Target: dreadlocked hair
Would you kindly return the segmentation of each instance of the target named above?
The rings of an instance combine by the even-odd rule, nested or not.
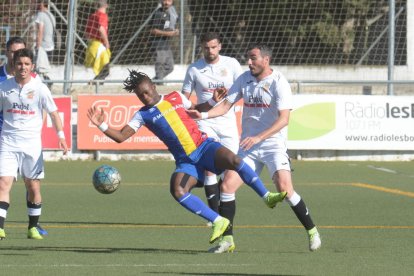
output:
[[[151,83],[151,79],[145,73],[136,71],[137,70],[129,70],[128,68],[129,74],[129,76],[125,79],[123,83],[124,87],[123,89],[129,92],[129,93],[133,92],[138,85],[144,81],[150,81]]]

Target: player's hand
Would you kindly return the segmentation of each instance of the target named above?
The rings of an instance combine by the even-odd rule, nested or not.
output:
[[[224,87],[218,87],[220,88],[216,88],[213,93],[213,97],[214,101],[219,102],[223,99],[224,99],[227,94],[228,90]]]
[[[201,117],[201,113],[198,110],[194,109],[190,109],[192,110],[186,110],[187,114],[193,119],[195,120],[199,120],[203,117]]]
[[[262,141],[262,139],[261,138],[257,136],[252,136],[254,137],[247,137],[241,141],[240,146],[243,150],[248,150],[254,146],[256,144]]]
[[[59,141],[59,145],[60,149],[64,150],[63,151],[63,154],[66,155],[68,151],[68,148],[65,138],[60,138]]]
[[[89,108],[88,111],[87,115],[90,120],[94,125],[99,126],[102,122],[103,124],[104,118],[104,112],[102,108],[101,107],[98,111],[98,108],[94,106],[94,107]]]

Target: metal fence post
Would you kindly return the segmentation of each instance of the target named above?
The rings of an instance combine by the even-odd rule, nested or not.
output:
[[[388,31],[389,29],[388,36],[388,77],[387,94],[389,95],[393,95],[394,93],[393,89],[394,69],[394,64],[395,52],[394,48],[395,44],[395,0],[389,0],[389,26]]]
[[[67,82],[72,78],[73,63],[74,52],[73,54],[74,46],[74,41],[75,35],[74,37],[75,29],[75,23],[76,1],[78,0],[70,0],[69,3],[68,27],[68,29],[66,49],[65,64],[64,69],[64,81],[65,79],[63,90],[63,94],[67,95],[70,94],[71,83]]]

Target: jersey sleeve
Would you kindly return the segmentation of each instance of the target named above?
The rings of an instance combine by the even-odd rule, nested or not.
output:
[[[242,97],[242,86],[245,74],[243,74],[238,77],[230,88],[227,95],[225,99],[231,103],[233,104],[240,100]]]
[[[276,83],[276,90],[278,94],[276,98],[277,98],[278,104],[278,109],[281,110],[292,109],[293,107],[293,98],[290,85],[287,80],[283,75],[279,75],[279,79]]]
[[[136,132],[141,127],[145,124],[143,119],[139,111],[137,111],[129,122],[128,121],[128,126],[130,126]]]
[[[191,92],[194,88],[194,75],[192,71],[193,66],[190,66],[187,70],[184,80],[182,88],[182,92],[185,93],[191,93]]]
[[[233,80],[236,80],[243,72],[243,70],[239,62],[234,58],[232,58],[233,60],[234,65],[233,66],[233,70],[234,68],[233,72],[234,72],[233,76]]]
[[[178,93],[182,99],[183,104],[184,108],[188,110],[189,109],[191,108],[192,104],[192,102],[188,99],[181,93]]]
[[[47,113],[51,113],[52,112],[57,111],[57,107],[55,102],[50,91],[45,84],[39,82],[41,94],[42,100],[42,107]]]

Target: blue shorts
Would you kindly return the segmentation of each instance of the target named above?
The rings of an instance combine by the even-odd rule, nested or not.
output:
[[[220,174],[224,171],[216,168],[214,159],[216,151],[223,146],[219,143],[210,138],[206,139],[199,147],[188,156],[188,160],[184,161],[176,162],[176,168],[175,172],[181,172],[189,175],[194,177],[200,182],[204,182],[204,178],[205,170],[211,171],[216,174]]]

